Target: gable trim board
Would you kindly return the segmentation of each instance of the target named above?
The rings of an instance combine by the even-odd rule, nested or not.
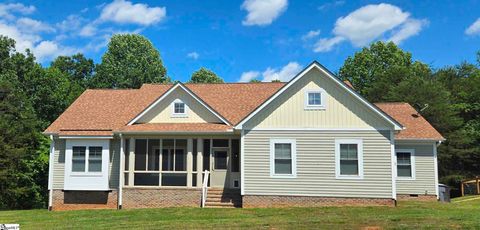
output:
[[[402,130],[403,126],[388,115],[383,112],[377,107],[368,101],[359,94],[357,93],[343,82],[337,78],[334,74],[329,71],[319,63],[315,61],[308,66],[293,78],[285,85],[268,99],[264,102],[246,117],[239,122],[235,127],[235,129],[242,129],[244,124],[262,110],[269,104],[296,82],[304,76],[314,68],[316,68],[322,72],[331,79],[356,98],[358,99],[369,108],[379,115],[394,126],[394,130]]]
[[[132,125],[151,110],[159,103],[176,89],[179,88],[183,89],[186,92],[198,102],[223,122],[228,125],[231,125],[229,121],[228,121],[202,100],[197,96],[190,90],[181,83],[179,82],[174,85],[166,92],[157,99],[139,114],[128,123],[127,125]]]

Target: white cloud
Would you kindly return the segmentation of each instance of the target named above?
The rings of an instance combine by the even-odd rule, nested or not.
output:
[[[132,4],[132,2],[123,0],[116,0],[104,6],[101,13],[100,18],[101,21],[109,21],[122,24],[136,24],[146,26],[150,25],[155,24],[163,20],[166,16],[166,7],[150,7],[146,4]]]
[[[302,36],[302,40],[306,40],[311,39],[316,37],[320,34],[320,30],[312,30],[310,31],[304,35]]]
[[[24,5],[20,3],[11,3],[9,4],[0,4],[0,16],[1,18],[5,18],[11,20],[15,18],[16,17],[12,14],[15,13],[19,13],[23,15],[25,15],[33,13],[36,9],[33,5],[27,6]]]
[[[60,22],[56,24],[56,27],[62,31],[69,31],[78,30],[81,26],[86,20],[78,15],[74,14],[67,16],[67,18]]]
[[[409,12],[404,12],[399,7],[389,4],[382,3],[375,5],[368,5],[360,8],[343,17],[338,18],[333,29],[334,38],[323,38],[318,41],[314,47],[314,52],[325,52],[330,50],[336,45],[344,41],[350,41],[354,46],[359,47],[364,46],[375,40],[383,37],[388,33],[390,38],[388,40],[392,41],[398,44],[404,40],[419,33],[424,26],[428,24],[427,19],[420,20],[411,17]]]
[[[240,78],[239,82],[248,82],[252,80],[257,78],[260,74],[260,72],[256,71],[250,71],[242,73],[241,77]]]
[[[241,6],[241,8],[247,11],[248,13],[246,17],[242,22],[242,24],[247,26],[258,25],[262,26],[263,25],[269,25],[284,12],[287,8],[288,4],[288,0],[245,0]]]
[[[187,57],[192,59],[197,60],[198,59],[200,55],[196,52],[191,52],[187,54]]]
[[[29,18],[23,17],[19,19],[18,19],[16,23],[17,27],[21,30],[25,31],[29,30],[31,32],[55,32],[55,29],[49,25],[40,21]]]
[[[79,33],[79,35],[84,37],[88,37],[92,36],[96,34],[97,30],[96,26],[92,24],[88,24],[81,28],[81,29]]]
[[[273,68],[269,67],[264,71],[262,73],[262,81],[265,82],[270,82],[274,80],[279,80],[283,82],[286,82],[293,78],[294,76],[300,72],[301,68],[300,64],[296,62],[289,62],[288,64],[279,69],[280,68]],[[260,72],[256,71],[250,71],[242,73],[242,74],[239,81],[242,82],[247,82],[260,76]]]
[[[465,34],[469,35],[473,35],[480,34],[480,18],[479,18],[465,30]]]
[[[319,10],[324,10],[335,7],[341,6],[345,4],[345,1],[343,0],[336,0],[338,1],[328,2],[323,4],[318,7]]]
[[[32,50],[38,60],[41,62],[47,59],[52,59],[60,55],[71,55],[75,53],[76,51],[75,49],[68,47],[64,47],[53,41],[43,41],[36,45]]]

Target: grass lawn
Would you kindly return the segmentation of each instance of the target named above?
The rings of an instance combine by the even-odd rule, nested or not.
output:
[[[147,229],[160,228],[179,229],[192,228],[196,229],[209,228],[288,229],[318,228],[325,229],[357,229],[361,228],[374,229],[380,228],[391,229],[480,229],[480,197],[467,197],[454,200],[450,203],[422,202],[404,201],[399,203],[398,207],[339,207],[305,208],[253,209],[211,209],[189,208],[142,209],[132,210],[97,210],[50,212],[44,210],[0,211],[0,223],[19,223],[22,229],[61,229],[65,228],[72,229],[109,229],[114,228]]]

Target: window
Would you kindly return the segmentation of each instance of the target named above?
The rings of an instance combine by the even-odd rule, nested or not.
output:
[[[398,150],[396,151],[397,159],[397,177],[400,179],[413,179],[415,178],[414,157],[414,151],[413,149],[411,150]]]
[[[85,172],[86,164],[85,166],[86,154],[86,147],[82,146],[81,147],[77,146],[72,147],[72,149],[73,154],[72,155],[72,172]]]
[[[173,112],[172,116],[186,116],[186,106],[184,102],[178,99],[173,102]]]
[[[89,153],[88,162],[89,160],[88,167],[88,171],[91,172],[101,172],[102,170],[102,147],[89,147]]]
[[[305,93],[305,109],[324,109],[325,107],[325,92],[322,90],[310,90]]]
[[[287,139],[272,139],[270,144],[271,160],[271,166],[270,173],[271,171],[271,176],[276,177],[296,177],[296,144],[295,140]]]
[[[336,168],[336,177],[338,178],[355,179],[359,179],[363,178],[363,145],[362,140],[352,140],[343,139],[339,140],[336,140],[335,148]]]

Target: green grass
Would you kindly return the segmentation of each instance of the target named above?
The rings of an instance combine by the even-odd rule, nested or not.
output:
[[[451,203],[423,202],[406,201],[400,202],[397,207],[338,207],[304,208],[252,209],[211,209],[189,208],[142,209],[132,210],[97,210],[49,212],[45,210],[0,211],[0,223],[19,223],[22,229],[110,229],[114,228],[153,229],[161,228],[176,229],[199,229],[212,228],[225,229],[237,228],[260,229],[303,229],[307,228],[336,229],[382,228],[387,229],[480,229],[480,199],[464,200],[472,197],[455,200]]]

